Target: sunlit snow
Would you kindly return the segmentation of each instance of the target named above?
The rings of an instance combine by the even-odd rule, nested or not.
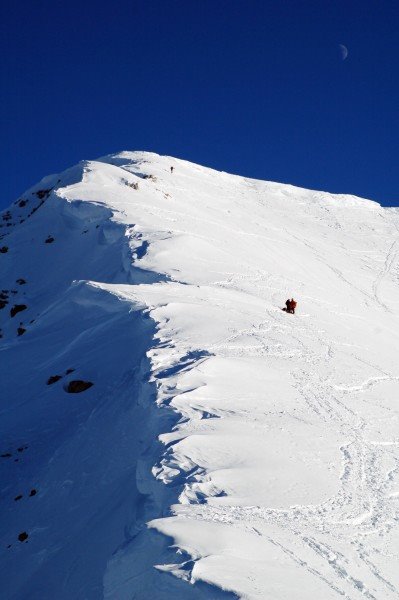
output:
[[[142,600],[242,598],[268,600],[393,600],[399,598],[399,423],[398,418],[399,212],[371,201],[234,176],[176,159],[143,152],[124,152],[77,165],[61,174],[48,177],[22,195],[0,218],[1,326],[1,578],[2,598],[21,600]],[[68,384],[77,380],[93,384],[84,391],[68,394]],[[295,316],[281,311],[287,297],[298,300]],[[10,311],[14,306],[26,307],[12,317]]]

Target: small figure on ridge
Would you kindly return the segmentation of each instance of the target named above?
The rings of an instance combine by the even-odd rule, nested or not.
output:
[[[286,303],[286,308],[282,309],[286,312],[291,314],[295,314],[295,310],[297,305],[297,303],[292,297],[291,299],[287,299]]]

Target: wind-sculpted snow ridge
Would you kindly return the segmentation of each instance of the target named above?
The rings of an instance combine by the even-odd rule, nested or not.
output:
[[[399,535],[399,371],[396,354],[398,345],[399,211],[351,196],[340,196],[230,175],[179,160],[142,152],[124,152],[82,163],[31,188],[2,215],[0,233],[2,286],[0,304],[2,385],[1,404],[2,597],[19,600],[223,599],[236,598],[271,600],[348,599],[393,600],[399,597],[397,566]],[[292,295],[298,300],[297,315],[287,314],[280,309]]]

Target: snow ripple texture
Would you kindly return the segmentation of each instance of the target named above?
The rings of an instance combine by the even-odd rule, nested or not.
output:
[[[1,396],[1,559],[3,598],[45,600],[240,598],[270,600],[393,600],[399,598],[399,407],[398,327],[399,235],[398,211],[352,196],[328,194],[221,173],[184,161],[142,152],[125,152],[82,163],[31,188],[3,214],[0,228],[2,295],[0,352],[3,373]],[[67,394],[70,379],[90,380],[93,387],[79,394]],[[299,301],[296,316],[280,310],[288,296]],[[27,307],[16,316],[9,316],[14,304]],[[47,380],[56,374],[61,379],[47,386]],[[17,538],[22,531],[29,535],[24,542]]]

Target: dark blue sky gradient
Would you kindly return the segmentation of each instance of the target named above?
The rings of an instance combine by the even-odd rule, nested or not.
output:
[[[83,159],[89,159],[120,150],[148,150],[180,157],[225,171],[317,189],[357,194],[390,205],[399,205],[398,167],[399,145],[399,2],[395,0],[129,0],[108,1],[42,0],[2,1],[0,10],[1,92],[1,117],[0,204],[3,208],[44,175],[65,169]],[[338,48],[340,42],[349,48],[349,57],[342,62]]]

